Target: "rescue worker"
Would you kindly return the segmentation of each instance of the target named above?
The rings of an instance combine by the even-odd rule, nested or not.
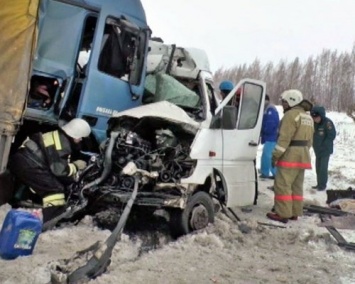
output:
[[[279,115],[277,110],[275,106],[270,102],[270,98],[266,93],[265,100],[265,104],[262,124],[261,135],[261,144],[263,144],[263,149],[261,159],[261,168],[260,166],[261,173],[260,178],[274,178],[276,173],[275,167],[272,167],[272,153],[275,147],[277,139],[278,128],[279,124]]]
[[[274,201],[274,212],[267,213],[268,218],[279,222],[287,223],[289,219],[296,220],[303,214],[303,186],[305,169],[311,169],[311,159],[309,150],[312,145],[313,134],[314,130],[312,117],[306,112],[311,110],[312,104],[307,100],[303,100],[303,95],[299,90],[291,89],[282,93],[281,98],[284,111],[284,115],[281,121],[277,143],[272,154],[272,162],[277,168],[274,185],[274,190],[275,194]]]
[[[231,92],[229,91],[232,91],[234,87],[234,85],[231,81],[227,80],[223,81],[222,81],[219,86],[220,93],[222,101],[229,93]]]
[[[311,115],[313,119],[314,125],[313,148],[315,153],[316,159],[316,163],[317,185],[312,187],[313,188],[321,191],[326,189],[328,178],[328,167],[330,155],[333,153],[333,142],[336,136],[336,131],[333,123],[330,119],[326,117],[326,113],[324,107],[319,106],[315,106],[311,111]]]
[[[86,162],[82,160],[70,161],[71,156],[75,150],[79,150],[78,146],[83,138],[89,136],[91,132],[89,124],[84,120],[79,118],[75,118],[57,130],[45,133],[36,133],[27,138],[19,149],[11,158],[9,162],[9,168],[12,174],[22,183],[27,186],[42,199],[43,207],[43,221],[45,222],[58,215],[64,212],[66,203],[64,191],[66,184],[74,181],[75,174],[86,167]]]
[[[227,80],[223,81],[219,84],[219,91],[221,98],[221,100],[222,102],[233,89],[234,88],[234,84],[230,81]],[[227,103],[230,105],[232,104],[232,100],[231,100]]]

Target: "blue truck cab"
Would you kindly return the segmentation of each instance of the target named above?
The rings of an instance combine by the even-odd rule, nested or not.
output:
[[[146,70],[146,61],[150,34],[150,30],[147,24],[144,10],[140,0],[41,0],[39,5],[38,20],[38,38],[33,59],[29,90],[22,125],[16,137],[17,145],[21,143],[25,137],[33,132],[46,130],[66,122],[75,117],[79,117],[88,121],[92,128],[92,140],[100,144],[106,137],[107,120],[115,113],[140,105],[144,88],[144,81]]]

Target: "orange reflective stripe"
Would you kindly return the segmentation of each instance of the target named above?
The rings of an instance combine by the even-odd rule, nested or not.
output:
[[[303,201],[303,196],[295,195],[292,196],[294,201]]]
[[[275,195],[275,198],[273,199],[280,201],[292,201],[293,199],[294,198],[290,195]]]
[[[276,166],[284,167],[289,168],[296,168],[309,169],[313,168],[311,166],[311,163],[305,163],[295,162],[281,161],[277,161]]]

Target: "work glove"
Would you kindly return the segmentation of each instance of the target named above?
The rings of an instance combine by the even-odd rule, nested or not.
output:
[[[85,161],[81,160],[77,160],[72,163],[76,166],[77,170],[82,170],[86,168],[87,164]]]

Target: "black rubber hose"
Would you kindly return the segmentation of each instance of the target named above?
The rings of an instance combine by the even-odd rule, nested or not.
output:
[[[112,151],[119,133],[119,132],[112,131],[110,135],[110,141],[105,153],[105,157],[103,165],[104,167],[103,171],[100,177],[96,179],[92,182],[85,185],[82,190],[83,191],[91,187],[99,184],[105,180],[107,178],[111,171],[112,167]]]
[[[68,278],[67,283],[77,283],[80,281],[87,281],[90,279],[94,279],[106,271],[107,268],[111,261],[111,257],[113,249],[117,241],[119,241],[132,207],[136,198],[138,191],[139,179],[136,175],[134,184],[134,188],[130,198],[127,203],[119,220],[116,226],[109,237],[106,239],[105,243],[92,246],[84,251],[93,251],[93,255],[84,266],[80,267],[74,271],[69,274]]]

